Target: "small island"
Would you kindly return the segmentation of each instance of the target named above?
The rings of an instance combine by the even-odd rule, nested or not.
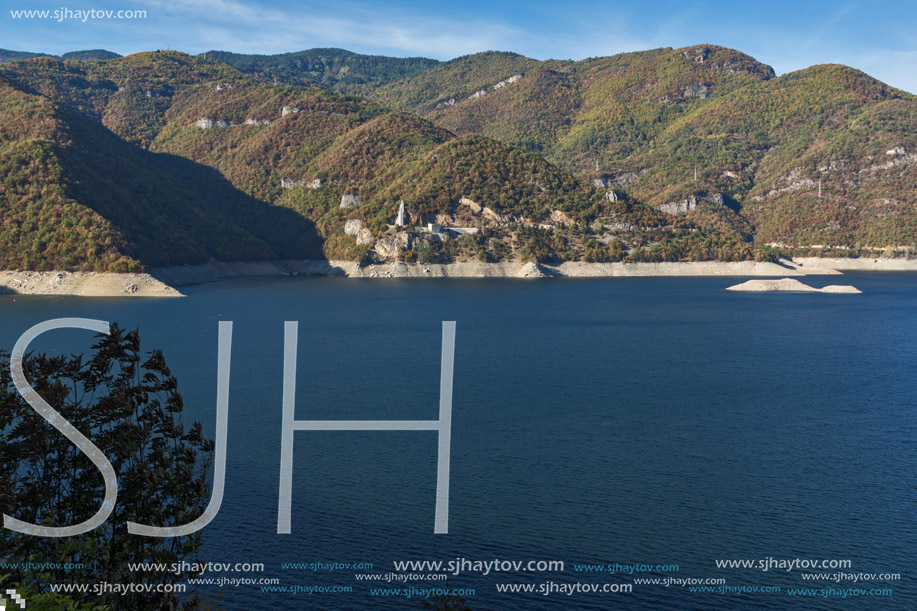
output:
[[[829,285],[820,289],[813,287],[793,278],[784,278],[782,279],[760,279],[750,280],[740,284],[731,286],[726,289],[732,291],[759,292],[771,292],[775,291],[788,292],[804,292],[861,294],[863,292],[851,285]]]

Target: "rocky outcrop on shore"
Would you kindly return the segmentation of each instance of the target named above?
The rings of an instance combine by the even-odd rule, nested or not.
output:
[[[522,268],[516,273],[516,277],[523,278],[543,278],[547,276],[537,263],[529,262],[522,266]]]
[[[757,292],[770,292],[779,291],[783,292],[832,293],[838,293],[859,294],[863,292],[850,285],[829,285],[820,289],[813,287],[793,278],[785,278],[781,279],[758,279],[752,280],[736,285],[727,288],[726,290],[734,291]]]
[[[148,274],[138,273],[125,273],[77,272],[0,271],[0,294],[59,295],[108,297],[178,297],[182,295],[179,291]]]

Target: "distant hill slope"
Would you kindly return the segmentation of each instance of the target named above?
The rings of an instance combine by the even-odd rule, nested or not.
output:
[[[0,64],[26,59],[38,57],[51,57],[48,54],[0,49]]]
[[[537,68],[542,63],[514,53],[489,51],[455,59],[435,66],[420,74],[383,85],[373,90],[372,98],[390,107],[407,111],[418,111],[425,114],[452,103],[459,105],[466,100],[471,100],[475,93],[491,91],[494,85],[514,75]]]
[[[164,116],[171,104],[174,92],[197,83],[212,81],[230,83],[248,78],[240,72],[220,61],[198,58],[167,50],[143,53],[107,61],[64,61],[44,57],[6,64],[0,70],[22,87],[62,103],[82,114],[101,123],[129,142],[147,147],[164,124]]]
[[[914,162],[917,158],[915,97],[852,69],[837,65],[818,66],[776,78],[771,68],[738,51],[708,44],[679,49],[660,49],[578,61],[538,61],[513,53],[485,52],[445,62],[361,55],[334,48],[268,56],[210,52],[195,59],[179,54],[143,54],[98,65],[44,60],[17,62],[16,69],[39,93],[70,102],[129,141],[149,147],[163,126],[173,91],[199,80],[240,81],[247,74],[261,81],[314,86],[367,96],[386,107],[417,114],[458,135],[482,135],[537,154],[585,180],[667,211],[688,216],[698,224],[782,246],[789,252],[819,252],[830,246],[856,253],[863,249],[917,245]]]
[[[326,48],[274,55],[250,55],[219,51],[206,52],[203,56],[225,62],[247,73],[264,82],[321,87],[345,93],[365,94],[376,88],[397,80],[412,77],[438,65],[438,61],[419,57],[403,58],[363,55],[341,49]]]
[[[14,108],[31,105],[38,109],[25,114],[13,109],[2,142],[12,150],[37,146],[48,157],[48,171],[24,171],[5,193],[9,208],[0,218],[18,218],[29,231],[10,243],[3,265],[114,268],[235,259],[330,257],[420,260],[509,259],[659,260],[700,259],[764,259],[774,256],[728,226],[723,231],[677,219],[620,194],[610,197],[534,154],[479,136],[458,137],[410,114],[399,113],[365,100],[313,88],[266,85],[211,57],[193,57],[173,52],[154,52],[106,61],[64,62],[46,57],[14,62],[0,69]],[[46,194],[54,192],[85,220],[73,220],[51,229]],[[76,236],[35,241],[35,233],[81,228]],[[466,230],[440,233],[410,229],[430,223]],[[408,208],[407,227],[392,227],[400,201]],[[39,138],[31,131],[42,125],[51,131]],[[29,165],[13,157],[10,166]]]
[[[68,52],[61,55],[60,59],[69,61],[70,60],[76,61],[87,60],[108,60],[120,58],[122,56],[116,53],[102,49],[95,49],[91,50],[87,50]]]
[[[55,56],[50,54],[15,51],[0,49],[0,64],[26,59],[38,57],[54,57],[65,60],[107,60],[121,57],[119,54],[109,51],[101,49],[77,51],[66,53],[60,56]]]
[[[304,258],[321,253],[313,225],[295,213],[269,206],[243,194],[211,169],[174,156],[153,154],[128,144],[97,123],[40,96],[24,92],[0,77],[0,269],[64,269],[106,271],[134,271],[149,266],[245,259]]]
[[[703,45],[676,50],[664,49],[570,62],[539,62],[511,54],[485,53],[449,61],[419,75],[379,87],[371,97],[391,106],[419,114],[458,134],[481,134],[533,151],[588,180],[619,189],[665,210],[692,215],[696,220],[753,232],[759,241],[781,243],[790,249],[829,246],[849,248],[917,245],[917,179],[914,162],[917,158],[917,98],[845,66],[819,66],[776,78],[771,68],[739,52],[715,46]]]

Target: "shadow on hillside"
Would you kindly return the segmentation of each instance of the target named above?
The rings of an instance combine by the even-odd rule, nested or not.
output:
[[[729,195],[727,194],[723,194],[723,205],[730,209],[737,214],[741,214],[741,203]]]
[[[236,220],[246,229],[270,245],[277,259],[324,259],[322,248],[324,241],[319,235],[313,222],[292,209],[274,205],[250,196],[235,187],[215,169],[177,155],[142,151],[152,158],[153,163],[189,186],[202,201],[213,201],[216,206]]]
[[[248,195],[235,187],[215,169],[176,155],[151,152],[126,142],[103,126],[77,115],[68,112],[73,145],[62,147],[59,152],[70,196],[112,222],[128,242],[123,249],[149,267],[204,263],[210,261],[256,261],[286,259],[323,259],[322,241],[313,222],[290,209],[272,205]]]

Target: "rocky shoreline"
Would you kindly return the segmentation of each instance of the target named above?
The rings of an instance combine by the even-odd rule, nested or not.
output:
[[[353,261],[287,261],[219,263],[153,269],[151,274],[169,285],[178,286],[215,281],[228,278],[264,276],[331,276],[356,278],[520,278],[557,277],[579,278],[588,277],[664,277],[695,276],[778,277],[820,275],[838,275],[846,271],[917,271],[917,259],[895,259],[785,258],[776,263],[764,262],[680,262],[654,263],[602,263],[568,262],[556,264],[541,264],[514,262],[485,263],[472,261],[442,264],[406,263],[388,263],[362,266]]]
[[[153,276],[170,285],[177,286],[215,281],[228,278],[266,276],[324,276],[356,278],[510,278],[686,276],[769,276],[802,275],[817,272],[813,266],[799,272],[783,264],[746,262],[606,263],[567,262],[558,264],[543,264],[512,262],[487,263],[474,261],[442,264],[428,263],[387,263],[362,266],[353,261],[273,261],[269,262],[212,263],[204,265],[161,268],[150,270]],[[830,274],[839,272],[822,269],[818,273]]]
[[[183,296],[179,291],[148,274],[142,273],[113,273],[52,271],[48,272],[26,271],[0,271],[0,294],[93,296],[94,297],[178,297]]]
[[[558,264],[461,262],[444,264],[392,263],[362,266],[351,261],[292,260],[257,262],[216,262],[200,265],[157,268],[142,274],[126,274],[83,272],[0,271],[0,294],[65,295],[113,297],[176,297],[182,294],[173,287],[211,282],[232,278],[268,276],[318,276],[360,278],[524,278],[666,277],[701,276],[769,277],[774,278],[816,275],[837,275],[846,271],[917,271],[917,259],[864,258],[858,259],[800,258],[781,260],[777,263],[739,262],[617,263],[566,262]]]

